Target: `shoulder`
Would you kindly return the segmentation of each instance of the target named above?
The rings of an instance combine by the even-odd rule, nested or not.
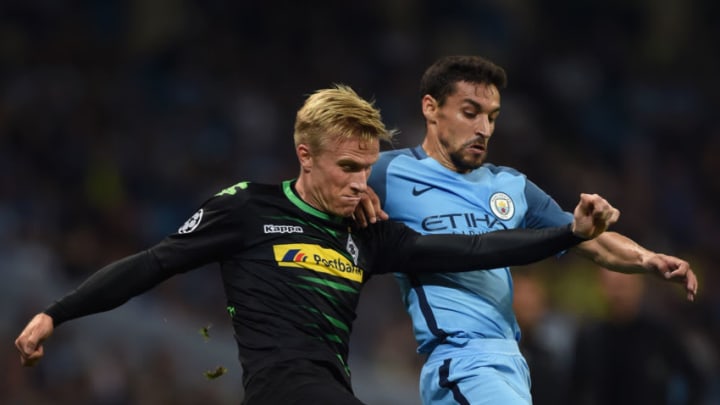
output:
[[[373,166],[368,182],[375,189],[376,193],[380,188],[384,188],[388,172],[391,165],[395,166],[396,162],[399,157],[413,157],[412,149],[406,148],[402,149],[394,149],[381,152],[377,162]],[[381,202],[384,197],[384,195],[381,195]]]
[[[281,189],[279,185],[268,185],[243,181],[229,186],[220,190],[204,201],[193,215],[180,229],[179,233],[187,233],[193,230],[199,225],[216,227],[228,225],[239,226],[253,220],[283,204]]]
[[[280,193],[280,187],[277,185],[254,183],[247,181],[242,181],[229,186],[220,190],[206,200],[203,205],[211,208],[223,210],[231,210],[246,207],[250,202],[257,201],[266,201],[277,197]]]
[[[479,170],[485,170],[495,175],[505,175],[522,177],[527,178],[525,174],[514,168],[508,166],[504,166],[496,165],[489,163],[485,163],[487,164],[483,164]]]
[[[395,166],[400,162],[404,162],[400,164],[412,164],[412,163],[426,158],[426,156],[419,155],[417,150],[419,147],[414,148],[407,148],[387,150],[380,153],[379,159],[373,166],[373,172],[380,173],[386,173],[391,165]]]
[[[403,148],[401,149],[395,149],[383,151],[381,152],[378,160],[375,166],[382,165],[386,166],[391,162],[401,156],[414,157],[412,149],[408,148]]]

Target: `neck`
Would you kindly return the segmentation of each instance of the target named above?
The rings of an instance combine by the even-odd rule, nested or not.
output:
[[[298,196],[306,203],[314,207],[315,208],[319,208],[311,201],[309,193],[307,190],[309,189],[309,185],[307,185],[307,181],[305,179],[301,174],[295,183],[295,190]]]
[[[443,153],[445,149],[440,146],[438,141],[436,137],[426,136],[423,142],[422,147],[427,155],[435,160],[443,166],[452,171],[459,172],[457,168],[452,164],[452,161],[447,153]]]

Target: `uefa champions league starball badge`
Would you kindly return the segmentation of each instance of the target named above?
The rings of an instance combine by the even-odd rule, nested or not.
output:
[[[203,209],[200,209],[187,220],[178,230],[178,234],[184,234],[189,233],[193,231],[197,228],[201,221],[203,216]]]

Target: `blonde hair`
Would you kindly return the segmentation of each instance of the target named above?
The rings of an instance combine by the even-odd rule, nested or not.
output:
[[[379,110],[374,106],[374,102],[363,99],[349,86],[338,84],[331,88],[318,90],[308,97],[303,105],[297,113],[294,130],[294,145],[307,144],[312,152],[321,152],[328,142],[340,138],[346,138],[359,137],[362,141],[377,140],[391,142],[397,131],[386,129]]]

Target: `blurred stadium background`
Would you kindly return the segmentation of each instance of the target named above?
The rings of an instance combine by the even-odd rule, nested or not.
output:
[[[297,175],[291,137],[295,110],[310,91],[343,82],[378,104],[388,125],[401,130],[397,146],[416,145],[424,134],[416,85],[426,65],[446,54],[479,54],[490,58],[508,70],[509,86],[503,93],[503,110],[490,150],[490,162],[519,168],[570,210],[580,192],[600,192],[623,212],[618,229],[649,248],[689,259],[702,282],[697,302],[689,305],[678,287],[649,280],[642,310],[670,324],[688,348],[687,355],[700,371],[703,404],[720,404],[720,281],[716,267],[720,254],[720,126],[716,117],[720,102],[719,3],[708,0],[411,1],[405,0],[345,2],[314,1],[83,0],[79,1],[3,0],[0,4],[0,248],[1,362],[0,401],[4,404],[237,404],[242,396],[239,367],[216,268],[201,269],[176,278],[112,312],[88,317],[60,327],[47,346],[47,357],[36,369],[21,369],[12,341],[31,316],[105,263],[151,245],[182,224],[208,195],[240,180],[275,182]],[[355,327],[351,361],[357,395],[370,404],[418,404],[417,377],[420,363],[394,281],[387,276],[369,282]],[[597,269],[569,257],[515,269],[535,276],[546,295],[547,311],[566,321],[550,342],[551,349],[568,354],[579,325],[606,317],[607,302],[596,283]],[[202,373],[224,365],[228,374],[209,381]],[[209,339],[199,332],[209,326]],[[555,382],[554,391],[568,387]]]

